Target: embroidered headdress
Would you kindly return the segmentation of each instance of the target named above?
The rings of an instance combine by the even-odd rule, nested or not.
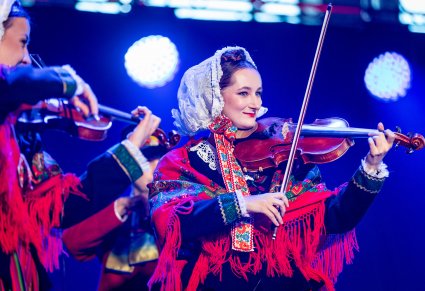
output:
[[[15,1],[16,0],[3,0],[1,1],[0,2],[0,40],[1,40],[4,34],[5,29],[3,23],[8,19],[12,6]]]
[[[248,52],[243,47],[226,47],[218,51],[211,57],[199,64],[188,69],[183,76],[178,92],[179,110],[172,110],[172,114],[175,119],[174,124],[180,133],[191,136],[201,130],[208,129],[213,133],[217,155],[226,190],[230,192],[240,191],[243,196],[250,195],[249,190],[242,171],[239,165],[233,155],[233,141],[235,140],[237,129],[229,118],[223,115],[224,100],[221,94],[220,82],[223,76],[222,61],[223,57],[225,62],[229,61],[244,62],[248,62],[250,68],[257,69]],[[251,219],[247,218],[236,222],[232,227],[232,249],[240,251],[253,251],[253,227]],[[227,59],[226,52],[237,52],[237,56],[234,61],[233,58]],[[257,114],[257,118],[263,114],[268,110],[262,106]],[[236,235],[236,233],[242,234],[244,235]]]
[[[172,115],[175,120],[174,123],[180,133],[191,136],[202,130],[208,129],[211,124],[222,112],[224,105],[224,101],[220,91],[220,80],[223,74],[221,66],[221,57],[225,52],[235,50],[242,50],[247,61],[252,64],[255,69],[256,67],[248,52],[244,48],[235,46],[236,47],[226,47],[218,51],[211,57],[201,63],[190,68],[185,72],[178,90],[178,98],[179,110],[175,109],[172,110]],[[259,117],[268,111],[262,106],[257,115]]]
[[[0,42],[5,32],[4,22],[10,17],[22,17],[29,18],[29,17],[28,13],[24,10],[19,1],[15,0],[0,0]]]

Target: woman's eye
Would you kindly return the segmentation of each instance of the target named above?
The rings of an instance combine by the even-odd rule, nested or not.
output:
[[[258,92],[256,92],[256,94],[257,96],[262,97],[262,92],[260,91]]]
[[[238,94],[242,96],[247,96],[248,94],[248,92],[243,91],[238,93]]]

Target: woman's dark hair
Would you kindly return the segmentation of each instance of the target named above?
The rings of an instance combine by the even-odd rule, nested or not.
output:
[[[230,81],[233,74],[237,71],[244,68],[249,68],[257,70],[255,66],[250,62],[246,58],[244,51],[241,48],[236,50],[229,50],[222,54],[221,59],[221,66],[223,73],[219,83],[220,89],[223,89],[230,85]]]
[[[11,10],[6,21],[4,21],[3,25],[5,29],[6,29],[11,26],[11,24],[12,18],[16,17],[20,17],[27,18],[30,22],[30,17],[27,11],[24,9],[19,1],[15,1],[12,6],[11,9]]]

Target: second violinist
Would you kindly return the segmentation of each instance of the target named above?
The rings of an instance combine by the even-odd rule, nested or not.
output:
[[[240,47],[227,47],[217,51],[212,57],[185,71],[178,93],[179,110],[173,110],[174,123],[181,133],[192,136],[202,130],[210,130],[209,138],[189,141],[186,145],[165,155],[158,165],[150,193],[152,218],[161,251],[157,268],[150,282],[152,287],[162,286],[167,290],[177,289],[200,290],[240,290],[317,290],[323,287],[332,290],[343,265],[353,259],[353,251],[357,246],[354,229],[376,197],[389,174],[382,160],[393,145],[394,133],[385,129],[382,123],[378,124],[378,131],[368,139],[370,149],[349,181],[335,190],[327,189],[321,178],[318,166],[311,164],[296,163],[286,193],[279,192],[285,168],[283,163],[277,167],[253,174],[244,174],[238,161],[233,154],[234,145],[250,136],[258,128],[256,119],[266,112],[262,105],[262,80],[255,64],[246,50]],[[272,226],[278,227],[275,241]]]
[[[144,115],[144,119],[138,123],[132,134],[125,140],[91,162],[80,181],[75,175],[63,173],[59,166],[43,148],[38,131],[19,129],[15,126],[20,106],[30,107],[42,99],[57,97],[66,98],[86,116],[97,114],[98,106],[96,98],[88,85],[72,71],[59,67],[36,69],[30,66],[31,62],[27,47],[30,34],[30,25],[29,16],[19,2],[14,0],[0,0],[0,290],[50,290],[51,286],[47,272],[59,267],[59,257],[62,251],[60,227],[75,223],[84,209],[78,207],[83,196],[91,203],[85,208],[92,212],[102,209],[122,194],[130,184],[143,176],[143,166],[148,163],[139,149],[156,129],[161,120],[144,107],[138,108],[135,112],[135,116]],[[76,207],[71,208],[70,203]]]

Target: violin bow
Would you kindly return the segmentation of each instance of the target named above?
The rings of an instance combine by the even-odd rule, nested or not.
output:
[[[330,2],[327,7],[323,22],[319,39],[315,54],[306,89],[301,109],[298,120],[296,129],[294,133],[293,140],[290,151],[281,187],[279,192],[285,193],[288,185],[290,174],[291,174],[295,157],[297,146],[301,132],[303,123],[311,93],[313,83],[316,73],[317,67],[324,41],[325,36],[329,22],[331,14],[332,8],[333,7]],[[276,239],[277,233],[277,227],[275,227],[273,234],[272,239]]]

